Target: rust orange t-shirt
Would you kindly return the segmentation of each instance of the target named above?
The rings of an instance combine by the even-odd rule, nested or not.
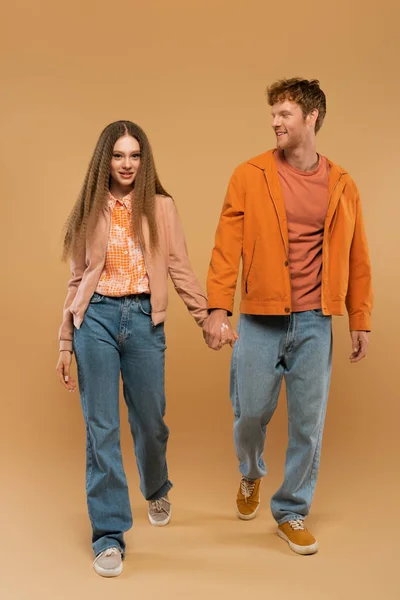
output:
[[[110,193],[108,201],[111,212],[111,222],[105,264],[96,291],[100,294],[108,296],[123,296],[133,294],[150,293],[149,282],[143,254],[138,240],[135,235],[131,217],[132,210],[133,192],[121,199],[116,199]]]
[[[312,171],[301,171],[288,164],[282,152],[276,151],[275,156],[286,209],[289,240],[289,265],[291,277],[292,299],[292,311],[297,312],[321,308],[322,251],[324,227],[328,206],[329,164],[325,157],[319,156],[319,162],[317,168]]]

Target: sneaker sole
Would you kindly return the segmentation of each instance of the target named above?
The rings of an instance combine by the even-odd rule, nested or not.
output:
[[[151,525],[158,527],[162,527],[168,525],[171,519],[172,512],[172,508],[171,511],[167,518],[165,520],[161,521],[155,521],[148,513],[149,522],[150,520]]]
[[[120,575],[122,573],[123,569],[123,565],[121,564],[120,566],[114,569],[105,569],[97,565],[94,565],[94,569],[96,573],[103,577],[116,577]]]
[[[237,516],[242,520],[247,520],[245,521],[251,520],[255,518],[259,509],[259,506],[257,506],[257,507],[254,511],[254,512],[248,515],[246,515],[242,514],[237,508]]]
[[[317,552],[319,548],[317,540],[314,544],[307,546],[302,546],[295,544],[289,540],[285,533],[278,528],[277,532],[278,536],[287,542],[292,551],[298,554],[303,555],[309,555],[313,554]]]

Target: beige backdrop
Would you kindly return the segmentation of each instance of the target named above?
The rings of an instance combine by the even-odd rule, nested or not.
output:
[[[2,597],[6,599],[105,598],[117,592],[120,598],[216,598],[223,594],[234,599],[256,594],[287,599],[400,598],[397,563],[399,484],[398,300],[399,296],[398,201],[399,77],[398,5],[395,0],[315,2],[253,0],[126,2],[17,0],[3,9],[2,52],[2,262],[2,471]],[[310,558],[296,556],[276,537],[268,500],[281,481],[286,440],[286,415],[283,401],[270,427],[266,453],[270,474],[263,484],[261,517],[248,524],[235,520],[234,501],[239,479],[231,436],[232,418],[228,393],[230,350],[214,353],[206,348],[202,336],[172,288],[167,328],[167,420],[171,430],[169,456],[175,519],[167,529],[155,530],[146,521],[146,504],[140,495],[125,411],[122,407],[122,442],[136,525],[127,536],[128,552],[123,577],[109,583],[90,570],[91,548],[84,489],[84,432],[78,396],[65,393],[56,378],[57,334],[69,272],[60,262],[62,226],[80,188],[96,139],[103,127],[115,119],[136,120],[150,136],[161,180],[176,200],[187,237],[192,264],[204,285],[215,230],[229,176],[236,165],[274,144],[264,90],[276,78],[296,76],[319,79],[328,99],[327,119],[318,137],[320,151],[348,169],[360,187],[371,251],[376,301],[369,359],[352,367],[348,360],[351,349],[346,318],[335,320],[335,357],[320,476],[310,524],[320,541],[320,553]]]

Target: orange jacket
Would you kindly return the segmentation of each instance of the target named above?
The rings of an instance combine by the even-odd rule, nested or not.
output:
[[[283,315],[291,313],[291,289],[288,256],[288,236],[285,206],[276,165],[272,150],[250,160],[236,168],[230,181],[217,230],[207,281],[209,308],[220,308],[232,313],[236,286],[241,258],[243,263],[241,289],[242,297],[240,307],[241,312],[247,314]],[[346,306],[348,310],[351,330],[370,330],[370,317],[372,306],[371,269],[359,195],[356,185],[346,171],[330,161],[329,202],[325,225],[322,258],[322,310],[325,315],[343,315]]]

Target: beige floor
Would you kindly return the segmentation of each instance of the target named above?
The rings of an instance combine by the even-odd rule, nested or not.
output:
[[[278,485],[282,469],[282,452],[270,465],[270,473],[262,487],[262,506],[257,519],[251,522],[242,522],[235,518],[234,501],[238,478],[231,444],[212,436],[201,445],[198,435],[172,435],[168,460],[175,487],[171,494],[173,505],[173,520],[167,528],[152,528],[146,519],[146,504],[139,494],[137,477],[128,435],[124,433],[123,448],[130,485],[135,524],[126,537],[127,553],[122,576],[114,580],[106,580],[97,576],[91,568],[90,532],[84,494],[82,449],[83,439],[72,440],[67,449],[62,440],[52,456],[40,452],[8,459],[8,473],[14,484],[3,493],[2,600],[104,599],[215,598],[225,597],[230,599],[263,598],[326,600],[369,599],[396,600],[400,598],[397,512],[399,491],[390,481],[390,472],[370,459],[366,465],[362,456],[345,457],[328,453],[322,468],[309,526],[318,537],[321,552],[311,557],[296,556],[275,533],[275,526],[269,511],[268,499]],[[267,454],[274,442],[272,433]]]

